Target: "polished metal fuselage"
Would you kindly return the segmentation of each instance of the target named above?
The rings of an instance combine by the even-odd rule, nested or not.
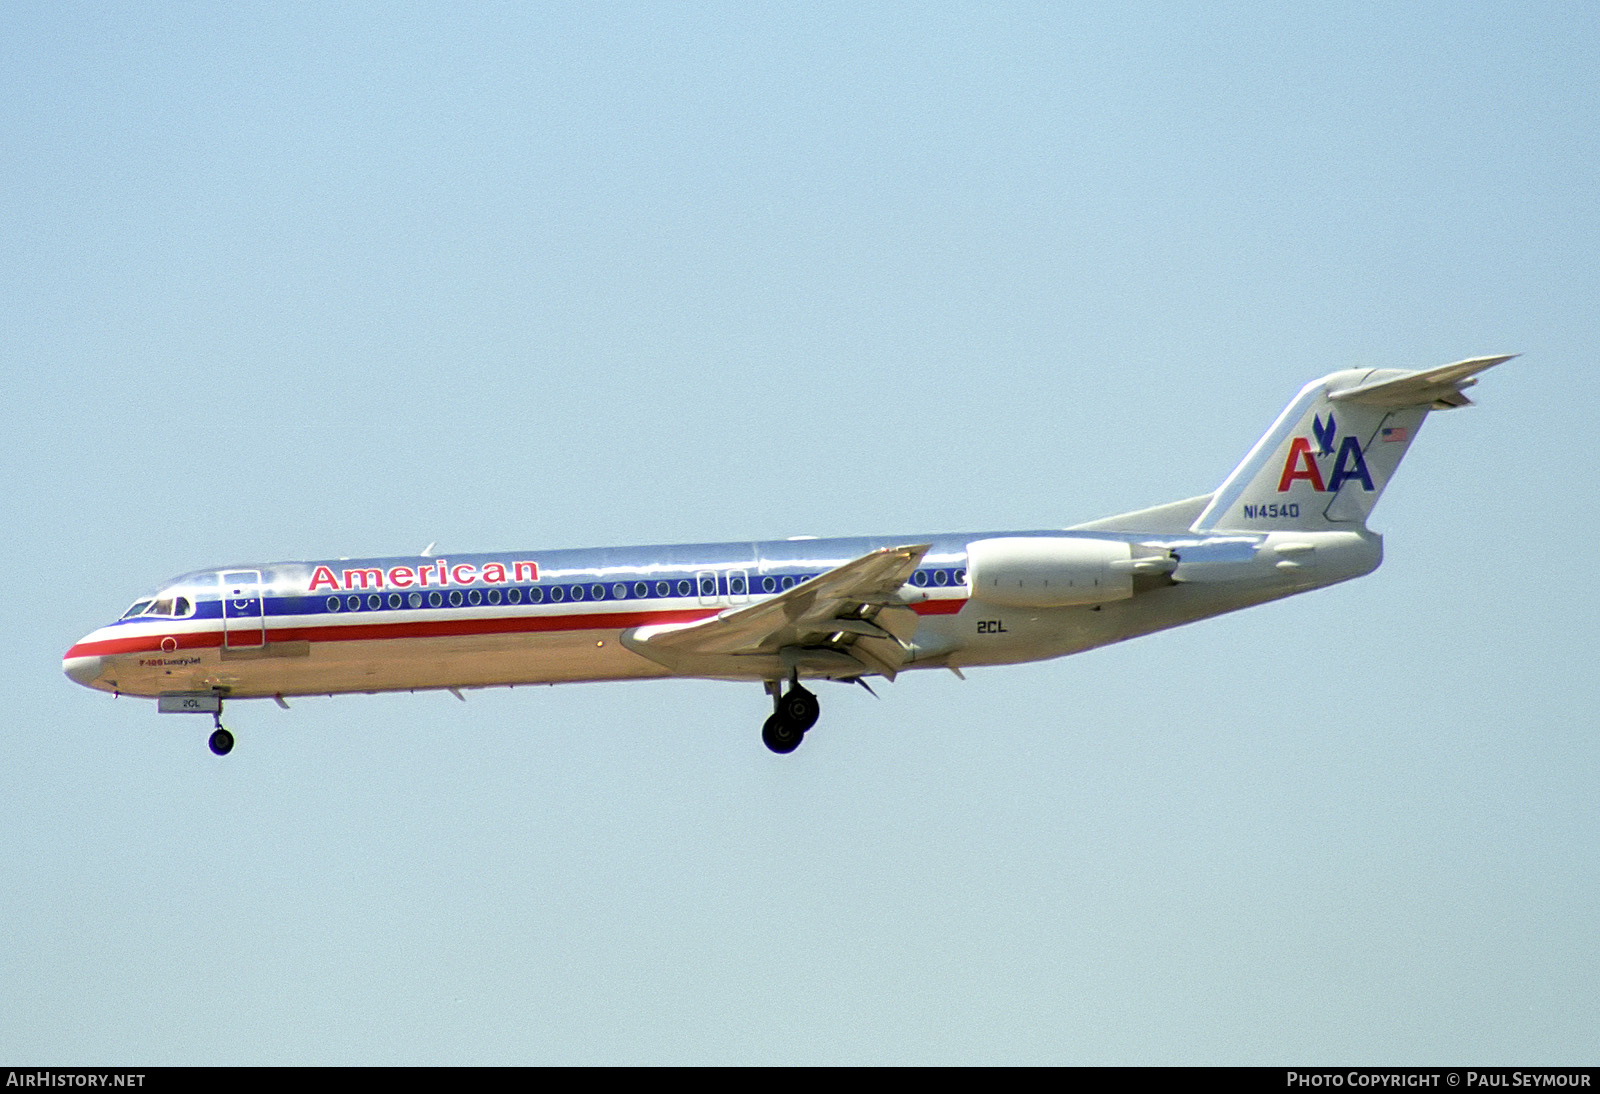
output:
[[[181,597],[192,607],[189,616],[127,618],[97,630],[74,645],[63,662],[69,678],[99,690],[142,696],[208,691],[235,698],[529,685],[683,675],[727,679],[776,679],[785,673],[774,657],[726,658],[678,673],[628,648],[625,639],[634,628],[707,619],[752,604],[875,550],[911,542],[931,544],[900,597],[918,616],[902,670],[1006,664],[1063,656],[1359,576],[1381,560],[1380,538],[1369,533],[1323,533],[1310,566],[1306,554],[1279,556],[1274,534],[1147,534],[1043,532],[800,540],[238,565],[188,574],[168,583],[158,596]],[[1082,535],[1174,551],[1184,559],[1170,579],[1116,602],[1061,608],[998,607],[974,596],[966,578],[968,543],[996,536]]]

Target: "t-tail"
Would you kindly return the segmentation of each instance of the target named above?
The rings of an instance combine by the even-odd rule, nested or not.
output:
[[[1424,371],[1355,369],[1337,372],[1307,384],[1219,488],[1191,527],[1197,532],[1361,529],[1430,411],[1471,405],[1463,390],[1476,383],[1475,375],[1517,355],[1502,355],[1470,359]]]

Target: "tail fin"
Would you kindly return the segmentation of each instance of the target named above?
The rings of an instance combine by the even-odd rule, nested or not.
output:
[[[1227,531],[1328,530],[1362,527],[1430,410],[1471,405],[1462,390],[1476,383],[1475,375],[1516,355],[1473,358],[1426,371],[1386,370],[1347,370],[1328,375],[1305,386],[1212,497],[1191,528],[1197,532]]]

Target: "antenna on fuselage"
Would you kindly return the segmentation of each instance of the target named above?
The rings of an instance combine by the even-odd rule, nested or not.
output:
[[[437,544],[436,541],[431,541],[420,553],[420,557],[432,557]]]

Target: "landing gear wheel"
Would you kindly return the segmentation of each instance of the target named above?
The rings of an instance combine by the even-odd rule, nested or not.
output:
[[[212,752],[219,756],[225,756],[231,751],[234,745],[234,737],[227,729],[218,726],[209,739],[209,746]]]
[[[774,714],[767,719],[762,729],[762,740],[773,753],[786,754],[795,750],[803,740],[804,731],[797,728],[780,715]]]
[[[777,705],[779,715],[802,733],[806,732],[816,724],[820,714],[820,705],[816,696],[808,690],[795,684],[782,696]]]

